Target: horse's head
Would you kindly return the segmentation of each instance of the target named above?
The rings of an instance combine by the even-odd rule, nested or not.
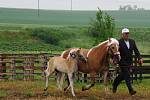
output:
[[[81,52],[81,48],[77,48],[70,50],[68,57],[71,57],[73,59],[77,59],[79,61],[85,62],[86,63],[87,62],[87,58],[85,57],[84,56],[82,50]]]
[[[110,38],[108,42],[108,55],[109,53],[111,63],[115,65],[118,64],[121,58],[119,50],[119,43],[116,39],[112,38]]]

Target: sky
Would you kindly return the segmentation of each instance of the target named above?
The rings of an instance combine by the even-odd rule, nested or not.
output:
[[[133,6],[136,5],[140,8],[150,9],[149,3],[150,5],[150,0],[72,0],[72,9],[75,10],[97,10],[98,7],[103,10],[118,10],[119,6],[122,5],[129,5],[129,4]],[[0,0],[0,7],[17,8],[23,8],[32,9],[36,9],[38,8],[37,3],[38,5],[38,0]],[[59,10],[70,10],[71,8],[71,0],[39,0],[40,2],[40,9],[44,9]]]

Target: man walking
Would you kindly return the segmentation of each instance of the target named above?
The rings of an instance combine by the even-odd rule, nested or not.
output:
[[[113,93],[116,93],[118,85],[120,84],[122,80],[125,80],[127,86],[129,91],[130,95],[132,95],[136,94],[136,90],[135,92],[131,84],[130,71],[130,67],[132,64],[133,52],[134,50],[135,55],[138,59],[139,63],[141,63],[142,65],[143,61],[140,55],[139,50],[138,50],[134,40],[129,38],[129,29],[125,28],[123,29],[122,30],[122,37],[119,41],[119,48],[121,59],[119,63],[120,69],[120,71],[118,75],[115,79],[113,85]]]

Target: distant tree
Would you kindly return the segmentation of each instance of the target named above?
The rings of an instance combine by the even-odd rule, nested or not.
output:
[[[119,9],[119,10],[124,11],[133,11],[142,10],[146,10],[143,8],[138,8],[137,5],[131,6],[132,5],[127,5],[121,6],[120,4]]]
[[[109,38],[107,37],[112,37],[113,35],[113,33],[115,25],[114,18],[108,14],[106,13],[105,13],[98,8],[98,11],[96,13],[96,19],[91,21],[89,29],[89,32],[91,36],[95,37],[95,41],[94,45],[100,43],[98,42],[106,40]]]
[[[133,9],[131,5],[127,5],[127,9],[128,11],[132,11]]]

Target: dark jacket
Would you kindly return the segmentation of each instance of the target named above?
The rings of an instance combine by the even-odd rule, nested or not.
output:
[[[137,50],[137,47],[134,40],[133,39],[129,39],[129,46],[130,44],[129,50],[124,40],[122,39],[120,39],[119,42],[119,48],[121,59],[119,63],[120,66],[130,66],[132,64],[133,58],[133,50],[135,54],[135,55],[138,59],[142,59],[141,58],[138,48]]]

